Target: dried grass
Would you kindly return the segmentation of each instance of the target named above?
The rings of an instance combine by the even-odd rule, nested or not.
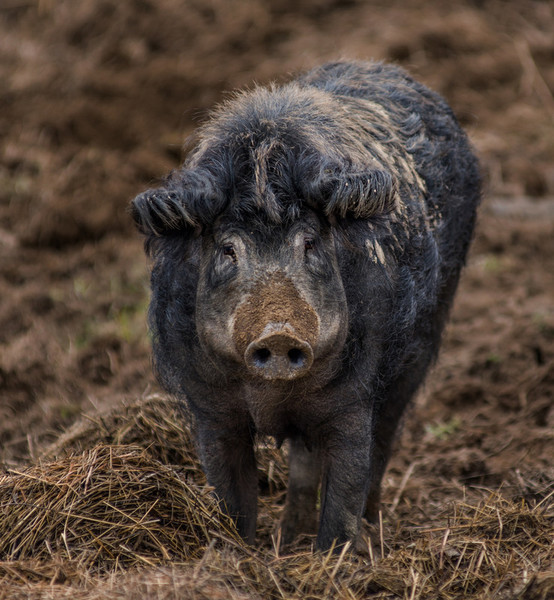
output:
[[[263,468],[279,475],[265,479],[273,495],[262,497],[259,547],[245,547],[206,489],[194,482],[201,481],[188,426],[181,418],[178,405],[160,397],[152,397],[76,427],[46,452],[48,459],[26,468],[12,470],[0,477],[0,598],[151,599],[277,599],[366,598],[418,600],[441,599],[545,600],[554,597],[554,482],[539,478],[525,480],[526,499],[511,496],[506,492],[474,491],[470,498],[453,502],[431,520],[422,512],[419,523],[407,525],[395,520],[394,511],[389,511],[376,531],[366,553],[313,554],[311,538],[303,538],[284,556],[275,551],[270,537],[273,520],[279,513],[285,474],[281,453],[269,448],[262,448]]]
[[[154,459],[166,465],[177,465],[186,472],[187,479],[201,485],[206,483],[195,448],[192,417],[184,405],[175,399],[157,394],[153,394],[134,402],[122,404],[104,414],[87,415],[62,435],[42,453],[43,458],[51,459],[72,453],[84,451],[99,443],[118,445],[134,445],[142,448]],[[271,443],[260,440],[258,447],[258,462],[262,489],[271,494],[286,489],[287,475],[285,456],[282,450],[274,448]]]
[[[172,398],[154,394],[131,403],[126,402],[103,414],[86,415],[45,450],[42,455],[44,459],[52,459],[72,453],[82,452],[100,443],[111,445],[132,445],[143,448],[153,459],[167,465],[171,464],[180,466],[199,484],[206,483],[196,453],[191,430],[191,420],[183,404]]]
[[[151,458],[144,450],[131,446],[117,446],[100,444],[80,454],[73,454],[56,461],[41,463],[26,469],[11,470],[0,478],[0,558],[5,561],[60,558],[75,561],[85,570],[111,570],[143,564],[152,566],[161,562],[176,560],[187,561],[199,556],[217,532],[237,540],[237,535],[231,523],[221,512],[208,490],[186,483],[176,471]]]

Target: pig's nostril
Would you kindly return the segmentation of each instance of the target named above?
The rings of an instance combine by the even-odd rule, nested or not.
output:
[[[309,372],[314,360],[313,351],[309,343],[304,341],[288,331],[293,328],[286,328],[282,326],[273,325],[268,332],[264,332],[260,337],[250,343],[245,350],[244,359],[247,367],[254,374],[267,380],[290,380],[301,377]]]
[[[270,350],[266,348],[259,348],[253,352],[252,357],[255,364],[259,367],[263,367],[267,363],[271,356]]]
[[[306,360],[306,355],[301,349],[295,348],[291,348],[287,354],[289,359],[292,365],[299,367],[303,366]]]

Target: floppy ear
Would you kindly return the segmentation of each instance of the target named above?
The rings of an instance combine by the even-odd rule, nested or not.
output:
[[[173,232],[197,228],[204,224],[211,222],[223,208],[223,199],[216,193],[209,177],[205,173],[194,171],[182,171],[173,174],[166,182],[166,186],[155,189],[148,190],[138,195],[131,203],[131,213],[136,226],[141,233],[150,236],[160,236]]]
[[[131,214],[137,228],[142,234],[160,236],[168,232],[197,226],[196,220],[185,207],[184,198],[179,193],[163,188],[148,190],[138,195],[131,203]]]
[[[327,215],[335,215],[343,218],[347,216],[360,219],[366,219],[376,215],[386,214],[394,210],[396,203],[397,187],[396,182],[388,172],[383,170],[375,170],[364,172],[356,172],[345,170],[330,172],[326,169],[321,176],[310,185],[310,194],[323,209]]]

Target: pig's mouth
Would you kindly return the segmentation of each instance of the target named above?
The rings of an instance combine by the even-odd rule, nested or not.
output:
[[[294,380],[307,374],[313,364],[314,356],[312,347],[309,343],[298,336],[292,326],[286,323],[270,323],[264,329],[261,335],[247,346],[244,355],[246,365],[251,373],[266,380]]]

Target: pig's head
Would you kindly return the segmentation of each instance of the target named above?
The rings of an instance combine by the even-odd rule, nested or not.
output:
[[[262,119],[258,111],[244,111],[231,119],[228,111],[205,128],[199,142],[182,169],[171,176],[164,187],[141,194],[133,202],[133,215],[137,228],[147,236],[147,245],[158,262],[166,260],[167,238],[185,238],[194,256],[197,281],[194,317],[198,341],[208,365],[228,365],[241,377],[276,382],[284,382],[329,372],[336,358],[340,355],[348,330],[348,307],[341,276],[339,231],[341,222],[366,219],[392,211],[396,196],[394,179],[388,172],[376,167],[360,166],[350,157],[331,156],[323,139],[314,139],[314,128],[285,115],[268,115]]]
[[[246,221],[242,223],[222,218],[211,232],[204,235],[202,241],[203,248],[196,309],[198,337],[205,352],[234,361],[246,369],[245,375],[272,381],[291,380],[307,375],[337,348],[341,347],[347,327],[346,302],[337,262],[334,238],[330,227],[307,211],[295,223],[279,227]]]

